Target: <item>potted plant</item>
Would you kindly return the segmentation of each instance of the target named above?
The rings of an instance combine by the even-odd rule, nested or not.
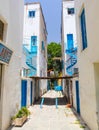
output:
[[[30,115],[30,111],[25,107],[22,107],[15,116],[12,117],[12,125],[17,126],[22,126],[25,121],[26,121],[28,116]]]

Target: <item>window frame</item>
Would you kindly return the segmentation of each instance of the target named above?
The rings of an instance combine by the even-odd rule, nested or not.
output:
[[[36,11],[32,10],[29,10],[28,13],[28,17],[30,18],[34,18],[35,16]]]
[[[85,10],[84,8],[83,8],[80,15],[80,24],[81,32],[82,46],[82,50],[85,50],[88,46],[87,37],[86,24]]]
[[[75,8],[71,7],[73,8],[67,8],[67,11],[68,15],[74,15],[75,13]]]
[[[37,54],[37,36],[33,35],[32,37],[31,35],[31,51],[36,54]],[[32,39],[35,39],[35,41],[33,45]]]
[[[37,36],[31,36],[31,46],[37,46]],[[32,41],[35,40],[35,42]]]

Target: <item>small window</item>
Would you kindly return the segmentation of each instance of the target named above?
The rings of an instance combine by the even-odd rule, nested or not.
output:
[[[68,10],[68,15],[71,15],[75,13],[74,8],[68,8],[67,12]]]
[[[42,50],[45,50],[44,43],[44,41],[42,41]]]
[[[31,45],[33,46],[37,45],[37,36],[31,36]]]
[[[85,14],[85,10],[83,8],[83,10],[80,17],[81,26],[81,30],[82,40],[82,49],[85,50],[83,49],[87,48],[87,38],[86,27],[86,23]]]
[[[28,15],[30,19],[31,18],[35,17],[35,11],[29,11]]]
[[[3,40],[3,34],[4,28],[4,24],[0,19],[0,40],[4,41]]]

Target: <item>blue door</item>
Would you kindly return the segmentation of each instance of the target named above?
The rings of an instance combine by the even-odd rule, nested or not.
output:
[[[77,107],[77,111],[80,115],[80,104],[79,91],[79,81],[76,81],[76,103]]]
[[[27,81],[26,80],[22,80],[21,83],[21,107],[25,107],[24,106],[26,107],[27,103]]]
[[[30,88],[31,86],[30,91],[30,103],[32,106],[33,101],[32,98],[33,100],[32,96],[33,98],[33,94],[32,90],[33,92],[32,82],[31,80],[31,84]]]

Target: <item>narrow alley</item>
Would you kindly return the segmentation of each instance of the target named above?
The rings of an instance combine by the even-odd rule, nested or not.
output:
[[[89,130],[86,125],[76,113],[72,108],[67,108],[66,105],[66,99],[62,93],[61,92],[57,92],[53,90],[51,90],[49,91],[43,95],[44,99],[44,103],[42,107],[40,107],[40,104],[41,100],[40,100],[33,105],[33,106],[29,108],[31,112],[31,114],[27,121],[26,121],[22,127],[14,127],[7,129],[10,130]],[[55,103],[55,98],[58,97],[58,104],[57,109]]]

